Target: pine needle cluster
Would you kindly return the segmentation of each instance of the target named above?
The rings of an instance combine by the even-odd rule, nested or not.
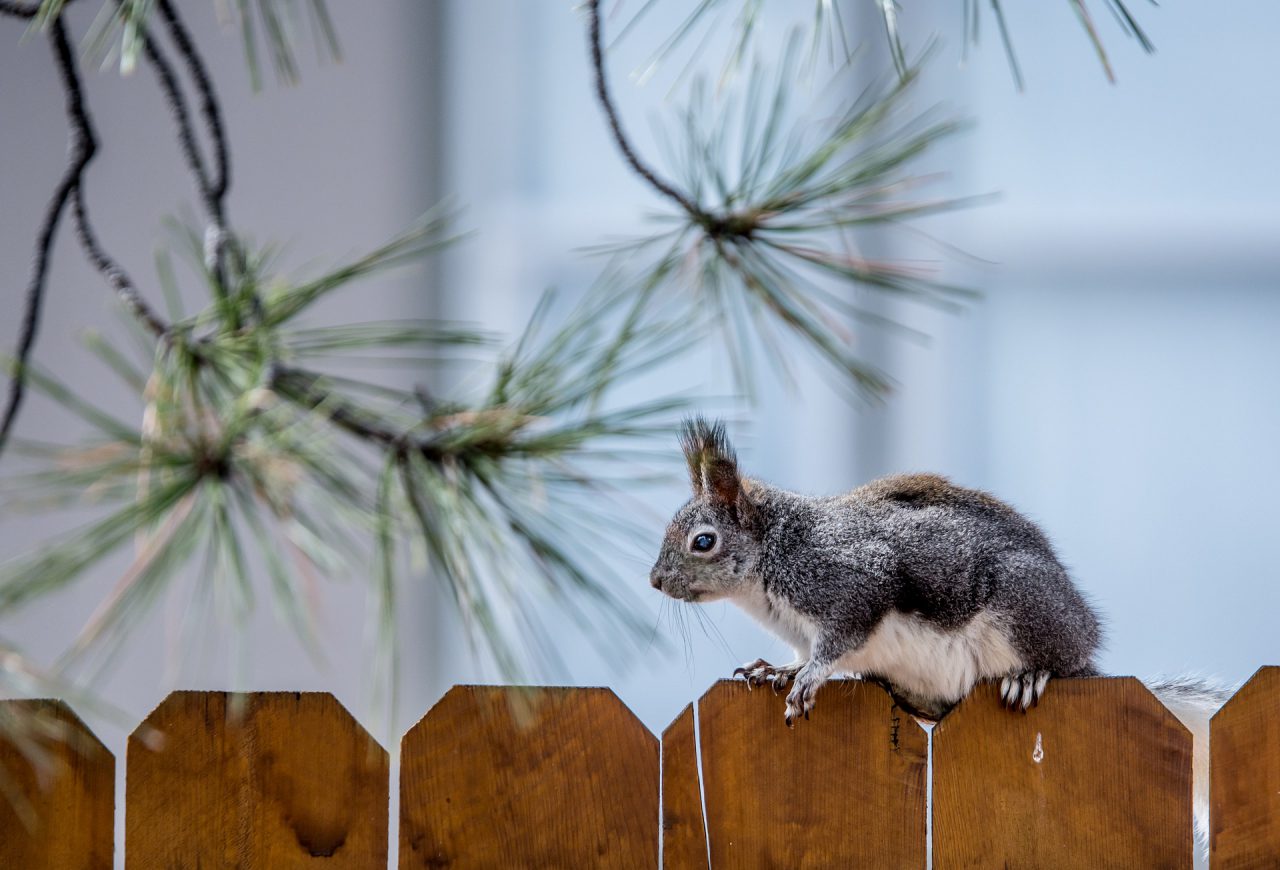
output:
[[[552,298],[548,296],[520,340],[505,350],[490,335],[438,322],[401,321],[314,327],[300,325],[315,303],[381,268],[434,249],[452,240],[445,217],[436,217],[375,252],[310,280],[289,282],[267,276],[268,257],[244,254],[225,287],[213,270],[202,273],[213,304],[194,315],[175,319],[149,359],[136,362],[114,345],[95,338],[89,348],[137,394],[145,410],[137,423],[120,419],[33,365],[26,371],[30,384],[86,423],[92,435],[76,443],[16,442],[13,447],[40,460],[37,470],[5,480],[11,506],[58,508],[89,501],[102,517],[35,552],[0,565],[0,612],[9,612],[77,581],[118,551],[133,555],[118,583],[58,664],[97,673],[161,596],[180,590],[195,614],[220,613],[243,625],[259,597],[253,575],[264,574],[276,612],[318,656],[324,644],[316,632],[314,581],[369,575],[382,695],[395,678],[397,589],[409,554],[425,557],[434,580],[448,590],[471,640],[510,678],[529,677],[554,651],[536,616],[550,598],[588,619],[600,636],[640,638],[645,631],[621,590],[618,565],[582,543],[609,539],[611,553],[627,539],[626,490],[610,484],[602,467],[646,459],[636,442],[674,430],[682,398],[613,407],[605,400],[612,387],[672,354],[676,328],[651,328],[634,340],[620,342],[615,327],[630,299],[617,289],[601,289],[548,329]],[[423,387],[399,388],[351,374],[355,358],[398,368],[466,360],[488,372],[488,384],[456,399],[435,399]]]
[[[764,348],[772,370],[789,372],[787,345],[779,336],[797,338],[833,371],[839,384],[862,396],[879,397],[891,387],[888,378],[856,351],[853,324],[883,320],[860,299],[858,291],[867,290],[954,310],[973,298],[972,290],[944,282],[928,269],[862,253],[860,234],[874,227],[892,228],[911,219],[970,204],[953,198],[920,198],[916,192],[930,181],[912,171],[919,158],[962,126],[953,120],[914,113],[910,98],[919,74],[915,70],[885,86],[871,85],[831,113],[796,107],[795,95],[802,61],[800,40],[793,38],[785,55],[771,72],[761,65],[715,96],[705,82],[697,81],[666,146],[680,209],[659,219],[665,228],[643,238],[599,249],[640,264],[688,319],[721,336],[737,380],[749,395],[755,393],[754,348]],[[831,90],[848,84],[848,68]]]

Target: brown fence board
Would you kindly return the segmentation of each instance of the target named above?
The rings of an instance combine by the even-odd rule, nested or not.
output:
[[[1211,830],[1210,847],[1211,863],[1214,868],[1274,868],[1280,865],[1280,667],[1262,667],[1214,717],[1211,724]]]
[[[63,702],[47,700],[0,701],[0,715],[28,723],[22,729],[24,745],[29,741],[39,754],[35,767],[17,745],[0,739],[0,835],[0,868],[35,870],[109,870],[113,862],[115,758]]]
[[[1191,735],[1140,682],[1131,678],[1052,680],[1038,707],[1022,714],[1001,707],[996,685],[982,685],[936,726],[934,733],[934,864],[935,868],[1000,866],[1050,868],[1111,867],[1190,867],[1192,851],[1191,806]]]
[[[331,695],[324,693],[254,693],[238,696],[220,692],[174,692],[130,736],[127,751],[125,867],[143,869],[213,867],[266,868],[335,867],[368,869],[387,866],[389,762],[387,754]],[[162,743],[153,749],[142,736],[146,727],[160,733]]]
[[[662,734],[662,822],[663,834],[662,849],[663,867],[679,870],[694,868],[707,869],[708,862],[697,754],[694,709],[689,704]]]
[[[917,870],[925,865],[927,736],[913,718],[899,710],[881,687],[859,681],[833,681],[821,689],[811,719],[788,729],[784,722],[784,697],[764,687],[751,690],[742,682],[720,681],[699,700],[699,724],[711,865],[718,867],[909,867]]]
[[[656,739],[610,690],[579,688],[520,689],[507,687],[457,686],[404,736],[401,757],[400,867],[655,867],[658,859],[659,791],[659,747]]]

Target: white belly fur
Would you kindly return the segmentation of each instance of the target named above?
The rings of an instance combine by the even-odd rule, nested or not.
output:
[[[805,661],[810,657],[813,640],[817,633],[817,626],[811,619],[797,611],[787,602],[775,596],[770,596],[758,587],[753,587],[734,597],[734,601],[770,631],[793,647],[797,661]]]
[[[941,630],[920,617],[895,611],[886,615],[859,649],[842,657],[835,668],[839,672],[876,675],[913,696],[952,703],[964,697],[977,681],[1023,671],[1023,660],[1010,644],[1007,632],[996,617],[982,612],[957,631]]]
[[[995,615],[980,613],[958,630],[946,631],[915,615],[892,611],[885,616],[858,650],[845,655],[835,664],[837,673],[879,676],[913,697],[951,703],[961,700],[978,681],[1020,672],[1026,667],[1009,641],[1007,629]],[[756,587],[734,597],[735,602],[795,649],[798,662],[809,659],[818,625],[784,601]]]

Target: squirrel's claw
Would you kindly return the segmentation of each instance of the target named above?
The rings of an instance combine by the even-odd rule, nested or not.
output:
[[[748,663],[734,670],[733,675],[734,679],[740,676],[747,682],[748,688],[752,688],[769,684],[775,692],[781,692],[804,664],[797,662],[781,666],[774,666],[762,659],[758,659],[754,662]]]
[[[814,704],[819,683],[797,680],[788,695],[785,716],[789,727],[802,716],[807,720]]]
[[[1020,710],[1025,711],[1036,705],[1044,693],[1050,677],[1050,672],[1041,670],[1006,676],[1001,681],[1000,694],[1003,705],[1012,710]]]

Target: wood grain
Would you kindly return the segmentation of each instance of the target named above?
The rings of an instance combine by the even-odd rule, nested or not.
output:
[[[110,870],[113,861],[114,825],[115,758],[64,702],[48,700],[0,700],[0,715],[27,722],[22,733],[29,734],[40,759],[35,767],[17,746],[0,739],[0,777],[7,779],[7,789],[0,789],[0,867],[32,870]],[[18,804],[8,799],[7,792],[18,797]]]
[[[751,690],[742,682],[720,681],[698,701],[702,763],[712,867],[718,868],[907,867],[917,870],[925,865],[927,736],[913,718],[900,710],[881,687],[859,681],[833,681],[821,689],[811,719],[788,729],[784,723],[784,697],[764,687]]]
[[[400,868],[443,867],[656,867],[658,860],[659,794],[659,743],[610,690],[591,688],[522,689],[509,687],[457,686],[403,737],[401,760]]]
[[[1211,778],[1210,855],[1213,868],[1274,868],[1280,866],[1280,666],[1262,667],[1214,717],[1211,723]]]
[[[387,754],[332,696],[326,693],[270,693],[176,692],[170,695],[129,739],[127,751],[126,826],[126,868],[180,868],[381,868],[387,865],[389,763]],[[162,735],[162,746],[148,745],[146,727]]]
[[[708,861],[696,743],[694,708],[689,704],[662,734],[662,863],[665,868],[707,870]]]
[[[1191,735],[1140,682],[1132,678],[1052,680],[1039,706],[1025,713],[1009,711],[1000,705],[996,685],[982,685],[936,726],[933,737],[934,799],[934,866],[940,870],[953,867],[1120,868],[1190,868],[1192,861],[1191,794]]]

